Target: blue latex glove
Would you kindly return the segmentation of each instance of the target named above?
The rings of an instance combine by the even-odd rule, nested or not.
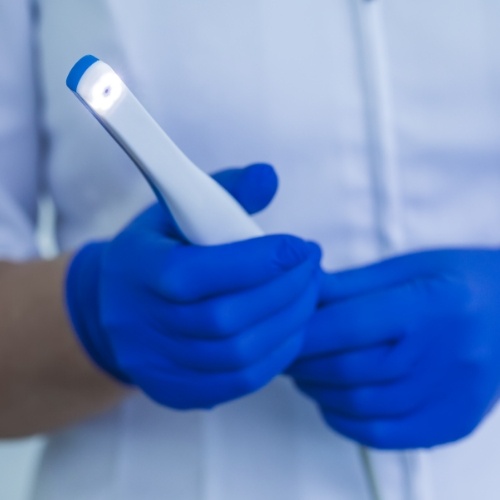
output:
[[[93,360],[103,369],[124,382],[136,385],[157,402],[177,409],[208,408],[258,390],[283,371],[295,358],[302,348],[304,327],[316,308],[320,271],[319,266],[320,252],[318,246],[288,235],[269,236],[232,244],[208,247],[193,246],[182,243],[171,217],[163,206],[157,204],[143,213],[111,241],[89,244],[76,254],[70,266],[66,288],[67,303],[76,333]],[[245,169],[222,172],[217,178],[251,212],[264,208],[273,196],[277,185],[275,172],[268,165],[256,165]]]
[[[459,439],[473,431],[497,401],[500,381],[500,252],[496,250],[445,250],[410,254],[361,269],[323,276],[322,305],[310,324],[301,359],[289,369],[301,390],[317,402],[328,424],[341,433],[357,441],[374,447],[396,449],[434,446]]]

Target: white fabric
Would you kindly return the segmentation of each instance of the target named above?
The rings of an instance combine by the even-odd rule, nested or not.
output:
[[[27,1],[13,2],[2,1],[0,5],[0,196],[0,257],[20,260],[36,256],[35,237],[37,195],[40,176],[38,165],[39,152],[32,53],[32,36],[29,5]]]
[[[57,233],[61,249],[75,248],[90,239],[113,234],[153,198],[132,164],[63,85],[70,66],[83,54],[93,53],[115,67],[176,142],[206,171],[258,161],[272,162],[278,170],[282,186],[274,204],[258,220],[268,232],[291,232],[322,243],[325,267],[338,269],[373,261],[390,252],[441,246],[498,245],[500,238],[500,60],[497,55],[500,38],[500,4],[486,0],[421,0],[414,2],[343,0],[221,0],[176,2],[161,0],[41,0],[38,30],[39,68],[37,83],[43,109],[43,131],[50,144],[46,163],[39,165],[27,0],[1,1],[0,6],[0,242],[3,257],[24,258],[34,255],[34,213],[40,185],[46,187],[55,201],[58,215]],[[106,414],[53,435],[41,465],[34,500],[184,499],[216,500],[268,498],[292,500],[370,499],[357,447],[325,427],[313,404],[300,396],[287,379],[280,379],[256,394],[207,413],[178,413],[157,406],[138,395]],[[500,487],[496,465],[500,459],[500,416],[497,411],[467,440],[426,453],[424,464],[406,454],[374,452],[376,472],[386,500],[426,500],[426,480],[435,499],[497,499]]]

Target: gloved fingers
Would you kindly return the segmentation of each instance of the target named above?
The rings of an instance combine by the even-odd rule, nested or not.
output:
[[[346,416],[326,409],[322,409],[323,416],[328,424],[339,433],[369,447],[380,449],[405,449],[426,448],[441,444],[455,441],[464,437],[471,433],[480,422],[482,417],[470,411],[470,403],[466,397],[457,398],[457,393],[464,390],[456,386],[450,391],[445,391],[439,395],[439,404],[429,404],[418,411],[403,417],[389,418],[375,418],[367,420],[362,420]]]
[[[305,291],[312,286],[317,294],[318,280],[318,263],[315,257],[311,256],[308,260],[273,280],[262,285],[243,291],[204,300],[191,304],[168,303],[157,296],[153,298],[154,302],[151,309],[154,313],[158,324],[164,325],[165,333],[196,338],[205,338],[211,341],[222,338],[236,336],[243,331],[272,317],[281,311],[289,309]],[[310,309],[310,316],[312,316],[314,309]]]
[[[201,408],[209,409],[221,403],[236,399],[259,390],[284,371],[295,358],[300,350],[303,339],[302,332],[289,338],[268,356],[257,363],[241,371],[210,374],[196,372],[166,365],[160,359],[154,364],[136,376],[135,382],[153,399],[161,404],[169,407],[183,410]]]
[[[306,358],[329,353],[357,350],[389,342],[395,343],[409,337],[416,346],[420,344],[424,345],[432,339],[425,335],[417,336],[413,334],[425,326],[440,310],[452,307],[457,298],[453,296],[447,305],[442,296],[461,294],[451,294],[447,292],[449,285],[445,280],[430,278],[410,281],[399,287],[389,288],[370,294],[355,297],[320,308],[309,325],[303,352],[301,357]]]
[[[320,303],[323,304],[346,299],[354,296],[372,293],[378,290],[401,285],[408,281],[427,277],[440,272],[449,267],[449,252],[444,250],[412,253],[396,257],[364,267],[335,273],[324,273],[320,293]]]
[[[278,178],[275,171],[271,165],[259,163],[251,165],[245,168],[227,169],[217,173],[213,174],[213,178],[227,190],[242,206],[248,213],[252,214],[263,210],[272,200],[278,188]]]
[[[347,417],[331,411],[327,409],[322,409],[323,416],[328,425],[337,432],[350,439],[365,446],[376,449],[387,450],[398,450],[425,447],[422,443],[422,438],[417,436],[418,429],[414,425],[414,419],[387,419],[359,420]],[[430,419],[427,424],[431,425]]]
[[[289,235],[274,235],[223,245],[203,247],[199,246],[184,246],[168,247],[170,251],[166,252],[164,258],[158,263],[162,245],[159,244],[153,260],[156,266],[148,285],[154,291],[169,301],[181,303],[190,303],[217,296],[236,292],[261,285],[272,280],[309,260],[319,263],[321,251],[317,245]]]
[[[417,298],[411,286],[407,286],[389,289],[379,292],[354,298],[325,306],[316,313],[309,324],[301,358],[307,358],[330,353],[337,353],[361,349],[378,345],[389,342],[396,342],[404,338],[419,312],[419,308],[416,303]]]
[[[321,353],[314,356],[304,356],[303,352],[290,369],[289,374],[299,381],[323,383],[340,388],[348,388],[363,385],[371,385],[398,380],[412,373],[419,362],[428,354],[431,349],[435,349],[435,342],[431,337],[415,334],[410,327],[406,332],[407,334],[398,339],[354,350],[348,350],[331,353]],[[307,335],[310,336],[310,323],[307,330]],[[307,337],[306,342],[311,341]]]
[[[438,394],[442,394],[445,385],[442,379],[436,379],[436,375],[433,369],[429,369],[424,362],[415,371],[406,377],[390,382],[373,385],[359,386],[352,388],[340,388],[321,384],[298,381],[297,384],[302,391],[320,404],[326,410],[351,418],[362,420],[378,418],[390,418],[403,417],[417,412]]]
[[[298,336],[298,332],[304,332],[304,328],[315,308],[317,297],[317,287],[312,283],[299,297],[282,310],[273,316],[235,336],[215,340],[197,339],[188,339],[176,336],[163,335],[160,331],[156,338],[154,350],[159,353],[163,353],[176,364],[181,367],[200,372],[217,372],[242,370],[255,364],[275,350],[289,338]]]
[[[396,343],[387,343],[364,349],[336,354],[303,359],[299,358],[290,368],[288,372],[296,380],[302,383],[312,383],[339,388],[350,388],[367,385],[384,383],[400,379],[410,374],[423,354],[420,350],[408,347],[409,342],[405,339]]]

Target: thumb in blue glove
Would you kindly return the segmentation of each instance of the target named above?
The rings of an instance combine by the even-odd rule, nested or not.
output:
[[[184,244],[171,217],[162,206],[156,204],[142,214],[111,241],[87,245],[77,253],[70,265],[66,287],[67,303],[76,333],[92,359],[103,369],[126,383],[134,384],[159,403],[177,409],[206,408],[243,396],[260,388],[285,369],[295,358],[302,347],[304,327],[314,311],[318,292],[320,251],[317,246],[289,235],[263,237],[227,245],[201,247]],[[246,169],[226,171],[215,177],[251,211],[262,209],[273,196],[277,186],[275,172],[267,165],[256,165]]]
[[[472,249],[431,251],[407,255],[353,271],[324,275],[321,298],[322,305],[308,327],[307,337],[301,357],[289,370],[301,390],[316,401],[330,426],[354,440],[374,447],[394,449],[428,447],[460,439],[474,430],[497,401],[500,384],[500,251]]]

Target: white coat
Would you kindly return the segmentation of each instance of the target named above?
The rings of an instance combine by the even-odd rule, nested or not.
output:
[[[0,1],[0,249],[2,258],[23,259],[35,256],[36,202],[42,192],[53,198],[57,214],[56,234],[61,250],[72,250],[91,239],[111,236],[154,198],[132,164],[63,85],[72,63],[91,52],[116,68],[164,128],[198,165],[207,171],[259,161],[271,162],[277,169],[282,183],[275,202],[258,220],[266,232],[289,232],[321,242],[326,268],[339,269],[366,263],[402,251],[441,246],[498,245],[500,238],[500,3],[486,0],[421,0],[412,3],[389,0],[140,0],[40,0],[35,17],[28,0]],[[357,446],[327,428],[314,405],[299,394],[288,379],[279,378],[262,391],[209,412],[177,412],[161,408],[138,394],[108,413],[53,434],[40,466],[34,500],[131,500],[135,499],[230,500],[276,499],[291,500],[371,499]],[[384,500],[492,500],[500,497],[500,414],[494,411],[474,435],[460,442],[425,452],[373,453],[374,467]]]

